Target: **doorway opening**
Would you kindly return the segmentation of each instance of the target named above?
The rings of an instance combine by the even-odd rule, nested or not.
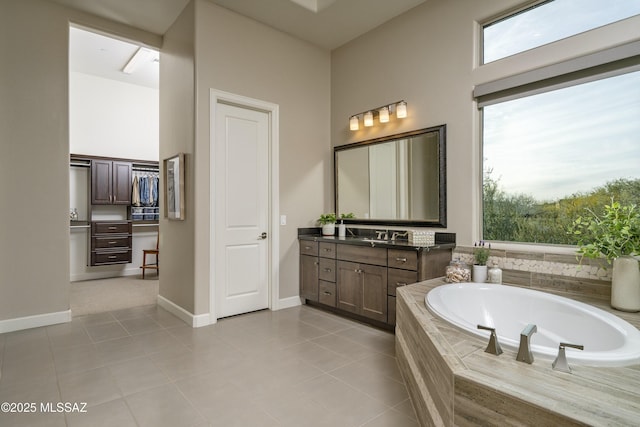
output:
[[[157,185],[159,153],[159,50],[130,40],[125,40],[72,23],[69,28],[69,149],[71,156],[69,177],[70,225],[70,303],[73,315],[87,314],[155,303],[158,291],[158,279],[153,274],[141,281],[142,250],[155,248],[158,234],[158,218],[150,210],[148,215],[138,215],[131,201],[96,201],[92,194],[91,166],[95,159],[130,163],[130,174],[118,186],[131,196],[136,178],[144,176],[147,181]],[[110,239],[100,242],[115,245],[105,251],[115,251],[97,258],[92,235],[92,224],[101,221],[111,221],[131,224],[130,233],[126,238]],[[106,287],[118,293],[109,299],[103,298]],[[157,198],[144,203],[146,208],[158,203]]]

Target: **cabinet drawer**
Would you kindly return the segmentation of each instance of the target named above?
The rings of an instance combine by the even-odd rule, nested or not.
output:
[[[388,266],[390,267],[403,269],[408,270],[417,270],[417,251],[390,249],[388,251]]]
[[[331,258],[335,259],[336,257],[336,244],[334,243],[320,242],[319,245],[319,256],[322,257],[327,258]]]
[[[319,258],[319,276],[320,280],[332,282],[336,282],[336,261],[333,259]]]
[[[387,265],[387,248],[377,248],[365,246],[348,245],[343,244],[337,246],[337,255],[338,259],[348,261],[367,264],[385,266]]]
[[[418,273],[414,271],[405,270],[389,268],[387,274],[388,272],[388,285],[387,290],[388,295],[392,296],[396,296],[396,288],[402,286],[418,282]]]
[[[92,252],[92,265],[112,264],[119,263],[130,263],[132,260],[132,255],[130,249],[125,251],[119,251],[97,252]]]
[[[318,242],[311,241],[305,240],[300,240],[300,254],[303,255],[308,255],[317,256],[318,254]]]
[[[336,306],[336,284],[331,282],[323,281],[321,280],[319,283],[319,301],[320,303],[334,307]]]
[[[124,236],[112,237],[107,236],[103,237],[92,237],[92,249],[97,249],[120,248],[125,248],[129,249],[132,245],[132,238],[129,236]]]
[[[116,234],[131,234],[131,223],[127,222],[92,222],[93,230],[93,234],[109,234],[107,233]]]

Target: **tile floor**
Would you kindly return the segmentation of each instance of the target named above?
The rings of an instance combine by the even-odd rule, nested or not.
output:
[[[275,312],[263,311],[221,320],[215,325],[193,329],[166,311],[156,306],[146,306],[74,318],[70,323],[4,334],[0,334],[0,402],[12,402],[14,411],[20,403],[36,413],[0,413],[0,426],[172,426],[333,426],[418,426],[413,409],[394,357],[394,335],[305,305]],[[70,409],[81,409],[80,404],[86,403],[85,413],[58,411],[58,402],[79,405]]]

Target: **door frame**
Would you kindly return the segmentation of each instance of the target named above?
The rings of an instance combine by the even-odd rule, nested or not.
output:
[[[215,214],[217,201],[214,193],[216,181],[215,158],[216,137],[215,126],[218,109],[218,104],[226,104],[259,111],[268,114],[269,128],[268,166],[269,170],[269,191],[268,246],[268,276],[269,310],[278,310],[279,298],[279,265],[280,261],[279,244],[279,111],[279,105],[265,101],[210,88],[210,155],[209,159],[210,181],[210,224],[209,261],[209,323],[217,323],[216,303],[215,258],[216,239],[215,232],[216,218]]]

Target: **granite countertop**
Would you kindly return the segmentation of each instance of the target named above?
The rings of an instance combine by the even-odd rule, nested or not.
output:
[[[498,357],[484,352],[488,341],[462,331],[431,314],[426,307],[423,297],[432,289],[445,283],[442,277],[399,288],[397,292],[399,298],[403,298],[433,344],[455,376],[481,384],[490,392],[505,393],[518,399],[589,425],[623,425],[636,426],[640,424],[640,364],[623,367],[594,367],[571,364],[572,375],[552,370],[551,359],[537,357],[532,365],[515,361],[516,351],[504,348],[504,353]],[[625,313],[611,309],[606,301],[565,295],[616,314],[640,329],[640,313]]]
[[[391,248],[407,250],[413,249],[418,250],[434,250],[455,248],[455,243],[439,243],[437,241],[435,246],[417,246],[409,243],[406,238],[393,240],[379,241],[375,237],[367,236],[349,236],[345,237],[331,236],[324,236],[320,234],[301,234],[297,237],[301,240],[308,240],[321,242],[338,243],[363,246],[386,248]]]

